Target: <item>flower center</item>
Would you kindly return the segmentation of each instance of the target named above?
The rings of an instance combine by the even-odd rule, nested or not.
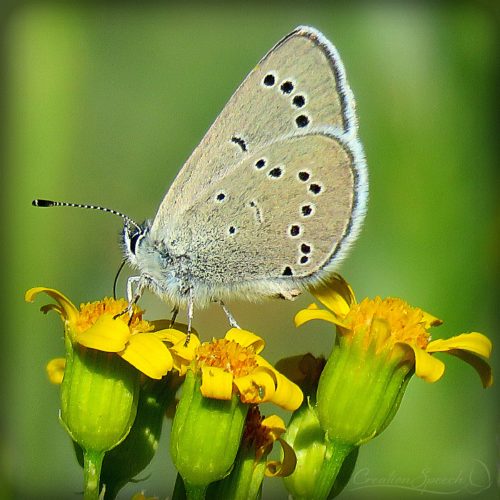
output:
[[[202,344],[198,349],[196,358],[198,366],[211,366],[221,368],[227,372],[232,374],[236,377],[241,377],[249,374],[258,366],[255,357],[255,352],[253,347],[244,347],[236,342],[224,339],[219,339],[211,342]]]
[[[116,300],[111,298],[104,298],[103,300],[80,305],[80,311],[76,323],[76,327],[79,332],[83,332],[93,326],[97,319],[104,314],[110,314],[114,316],[118,315],[124,311],[128,306],[128,302],[124,299],[120,299]],[[144,311],[134,304],[132,317],[130,322],[130,317],[128,313],[121,314],[118,318],[130,326],[131,333],[142,332],[147,332],[153,330],[154,326],[147,321],[142,319]]]
[[[403,300],[396,298],[390,298],[382,299],[378,296],[373,299],[364,299],[361,303],[353,305],[350,310],[345,319],[346,324],[350,330],[355,331],[361,328],[365,329],[370,327],[374,319],[381,319],[387,322],[390,330],[391,338],[393,342],[402,342],[420,347],[424,350],[430,340],[430,336],[425,327],[425,318],[422,310],[411,306]]]

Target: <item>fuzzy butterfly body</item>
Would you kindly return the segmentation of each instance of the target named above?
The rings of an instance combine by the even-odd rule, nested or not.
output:
[[[327,278],[358,234],[366,208],[367,192],[367,174],[361,146],[358,139],[353,96],[346,81],[342,63],[334,47],[321,33],[309,27],[299,27],[280,41],[259,63],[240,86],[181,170],[166,195],[152,223],[148,222],[138,228],[126,223],[124,234],[126,254],[130,263],[139,269],[140,275],[129,280],[129,300],[139,296],[144,288],[148,288],[173,305],[203,306],[211,302],[240,297],[252,300],[275,295],[290,296],[296,289],[304,289]]]

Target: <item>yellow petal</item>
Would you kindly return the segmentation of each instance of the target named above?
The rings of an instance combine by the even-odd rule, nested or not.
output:
[[[66,362],[65,358],[54,358],[47,363],[46,370],[49,379],[52,384],[61,384],[63,379]]]
[[[189,363],[194,357],[197,349],[200,345],[200,341],[198,337],[194,335],[191,335],[189,343],[186,346],[186,334],[184,337],[177,341],[171,348],[172,353],[179,358]]]
[[[173,357],[173,367],[178,373],[181,377],[185,375],[187,371],[190,366],[190,363],[187,363],[184,359],[177,357],[171,350],[171,353]]]
[[[466,333],[446,339],[440,339],[430,342],[427,348],[427,352],[446,352],[459,358],[471,365],[478,373],[485,388],[489,387],[493,383],[493,379],[491,367],[488,362],[480,357],[489,358],[491,354],[492,344],[490,340],[483,334],[476,332]]]
[[[261,338],[251,332],[242,329],[236,328],[232,328],[225,334],[225,339],[236,342],[244,347],[248,347],[253,346],[254,350],[257,354],[263,350],[265,346],[265,341]]]
[[[187,347],[185,344],[185,340],[180,341],[179,343],[171,347],[170,351],[173,357],[174,363],[174,367],[178,372],[180,376],[185,375],[190,365],[196,354],[196,350],[200,344],[198,337],[192,336]]]
[[[398,344],[400,345],[407,346],[413,350],[415,357],[415,374],[427,382],[433,383],[439,380],[442,376],[446,367],[443,362],[432,356],[427,352],[419,347],[408,344]]]
[[[235,378],[234,382],[240,394],[240,398],[242,402],[250,404],[256,404],[269,401],[273,401],[276,385],[275,378],[272,373],[268,368],[258,367],[251,374],[241,377]]]
[[[356,303],[354,292],[348,283],[338,274],[333,274],[329,281],[311,289],[311,293],[325,306],[337,316],[344,317],[348,314],[351,306]]]
[[[329,311],[322,309],[318,309],[310,306],[306,309],[300,310],[295,316],[294,320],[296,328],[309,321],[316,319],[323,320],[335,324],[339,324],[338,318],[333,314]]]
[[[283,451],[283,459],[281,462],[277,461],[271,461],[267,462],[266,466],[265,475],[268,477],[285,477],[293,473],[295,469],[297,461],[295,453],[293,449],[286,441],[281,438],[278,438],[278,442],[281,444]]]
[[[262,420],[261,426],[269,428],[270,434],[276,439],[283,433],[285,432],[286,428],[285,424],[282,418],[276,415],[272,415]]]
[[[265,359],[260,356],[256,356],[256,360],[259,366],[258,369],[264,368],[268,370],[274,379],[275,386],[275,390],[270,401],[279,406],[287,410],[293,411],[301,405],[303,400],[303,394],[299,386],[289,380],[279,372],[269,363]]]
[[[71,301],[65,296],[56,290],[54,289],[43,287],[35,287],[28,290],[25,294],[25,300],[28,302],[32,302],[39,293],[45,293],[54,299],[59,304],[62,309],[55,308],[53,309],[61,314],[64,319],[71,323],[75,323],[79,313],[78,311]]]
[[[437,326],[441,325],[443,322],[442,320],[424,311],[422,311],[423,315],[423,321],[424,327],[425,329],[429,329],[430,327]]]
[[[475,332],[470,333],[466,333],[446,339],[440,339],[430,342],[427,347],[427,352],[444,352],[457,349],[471,352],[489,359],[492,348],[492,343],[485,335]]]
[[[129,341],[124,351],[118,353],[121,357],[147,376],[153,379],[160,379],[172,369],[173,363],[172,356],[168,349],[162,341],[152,333],[139,333],[131,336]]]
[[[173,344],[177,344],[181,342],[185,342],[186,337],[185,333],[176,329],[171,328],[161,329],[162,330],[155,331],[155,335],[165,341],[170,342]]]
[[[202,384],[200,388],[204,397],[215,399],[227,400],[231,399],[233,391],[233,375],[218,367],[203,366],[201,369],[202,375]]]
[[[259,445],[255,452],[255,457],[256,461],[260,461],[263,456],[267,456],[271,452],[274,442],[285,432],[286,428],[283,420],[276,415],[271,415],[271,416],[263,419],[260,425],[259,435],[260,437],[258,440],[260,444]]]
[[[119,352],[124,349],[131,335],[129,328],[125,322],[120,319],[113,319],[113,316],[108,314],[102,314],[96,321],[93,326],[83,332],[76,335],[76,341],[80,344],[87,347],[92,348],[106,352]]]
[[[303,398],[303,394],[300,388],[295,384],[278,372],[275,372],[277,378],[276,381],[276,391],[272,401],[275,404],[287,410],[292,411],[296,410],[302,404]]]
[[[186,333],[175,328],[168,328],[154,332],[154,335],[166,342],[173,344],[171,345],[170,352],[173,357],[173,367],[179,372],[180,376],[185,374],[190,363],[194,357],[196,350],[201,343],[196,335],[191,334],[189,344],[186,346],[186,341],[187,337]],[[185,325],[177,324],[175,325],[182,327]]]

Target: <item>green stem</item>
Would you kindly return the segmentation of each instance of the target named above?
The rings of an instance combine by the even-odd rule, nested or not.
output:
[[[321,500],[328,499],[338,475],[345,460],[354,448],[354,446],[346,444],[341,444],[327,441],[327,449],[325,455],[325,459],[322,466],[321,471],[317,479],[315,490],[313,495],[308,499]]]
[[[84,451],[84,500],[98,500],[100,491],[100,478],[101,468],[105,452],[99,451],[100,452],[91,451]]]
[[[187,500],[204,500],[205,498],[206,492],[208,485],[195,485],[184,481],[185,488],[186,492]]]

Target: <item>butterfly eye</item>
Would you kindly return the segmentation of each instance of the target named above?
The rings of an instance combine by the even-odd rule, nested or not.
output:
[[[142,235],[142,232],[138,231],[136,231],[131,235],[129,237],[129,245],[130,251],[134,256],[136,252],[136,250],[137,244],[139,240],[139,239]]]

